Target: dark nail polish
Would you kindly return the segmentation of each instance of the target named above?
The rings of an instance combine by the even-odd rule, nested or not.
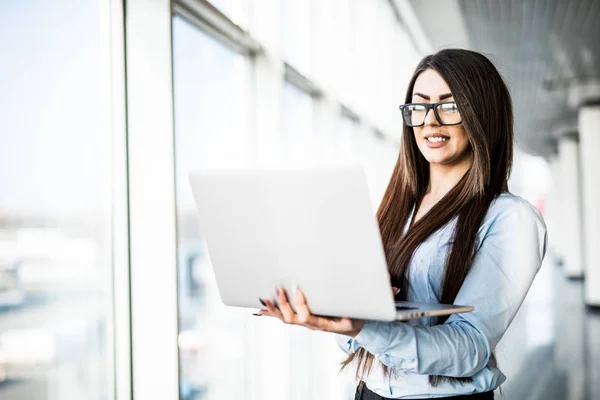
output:
[[[258,316],[262,316],[262,315],[258,313],[254,313],[251,315]]]
[[[264,306],[266,306],[266,304],[260,297],[259,299],[260,303]]]

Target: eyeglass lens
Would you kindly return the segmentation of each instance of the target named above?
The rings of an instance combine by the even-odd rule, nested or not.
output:
[[[461,121],[461,116],[455,103],[451,102],[447,103],[441,103],[436,105],[437,116],[439,116],[438,122],[444,125],[448,125],[459,124]],[[424,123],[427,113],[427,106],[416,104],[410,104],[403,108],[404,117],[406,124],[410,126],[418,126]]]

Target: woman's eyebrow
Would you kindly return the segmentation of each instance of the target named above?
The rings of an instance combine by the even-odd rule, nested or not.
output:
[[[412,97],[417,96],[421,97],[427,100],[430,100],[430,96],[423,94],[419,92],[415,92]],[[452,93],[446,93],[439,96],[440,101],[448,98],[453,97]]]

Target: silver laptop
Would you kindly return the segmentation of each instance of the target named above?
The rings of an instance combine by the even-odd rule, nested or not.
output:
[[[473,311],[474,307],[394,301],[378,225],[369,196],[365,173],[360,166],[330,166],[306,169],[274,169],[208,170],[191,172],[190,179],[199,216],[200,228],[205,238],[221,298],[224,304],[238,307],[261,308],[259,297],[276,300],[276,286],[285,287],[292,304],[298,287],[304,291],[312,314],[392,321]]]

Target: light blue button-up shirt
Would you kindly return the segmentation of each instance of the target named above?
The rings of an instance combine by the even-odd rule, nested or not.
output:
[[[361,347],[375,355],[376,359],[397,371],[397,376],[383,374],[381,368],[374,366],[369,376],[363,379],[369,389],[384,397],[401,398],[439,397],[484,392],[495,389],[507,379],[490,360],[490,356],[510,324],[522,303],[542,262],[546,250],[547,234],[543,219],[536,209],[524,199],[505,192],[492,202],[477,236],[474,262],[455,300],[455,304],[474,306],[474,312],[452,315],[443,325],[433,325],[435,318],[424,318],[407,322],[366,321],[365,326],[355,338],[343,335],[335,335],[338,344],[347,354]],[[439,303],[442,291],[443,270],[450,249],[456,218],[432,235],[417,248],[410,262],[408,301]],[[441,375],[455,377],[473,377],[472,382],[466,384],[443,382],[436,387],[429,385],[428,375]]]

